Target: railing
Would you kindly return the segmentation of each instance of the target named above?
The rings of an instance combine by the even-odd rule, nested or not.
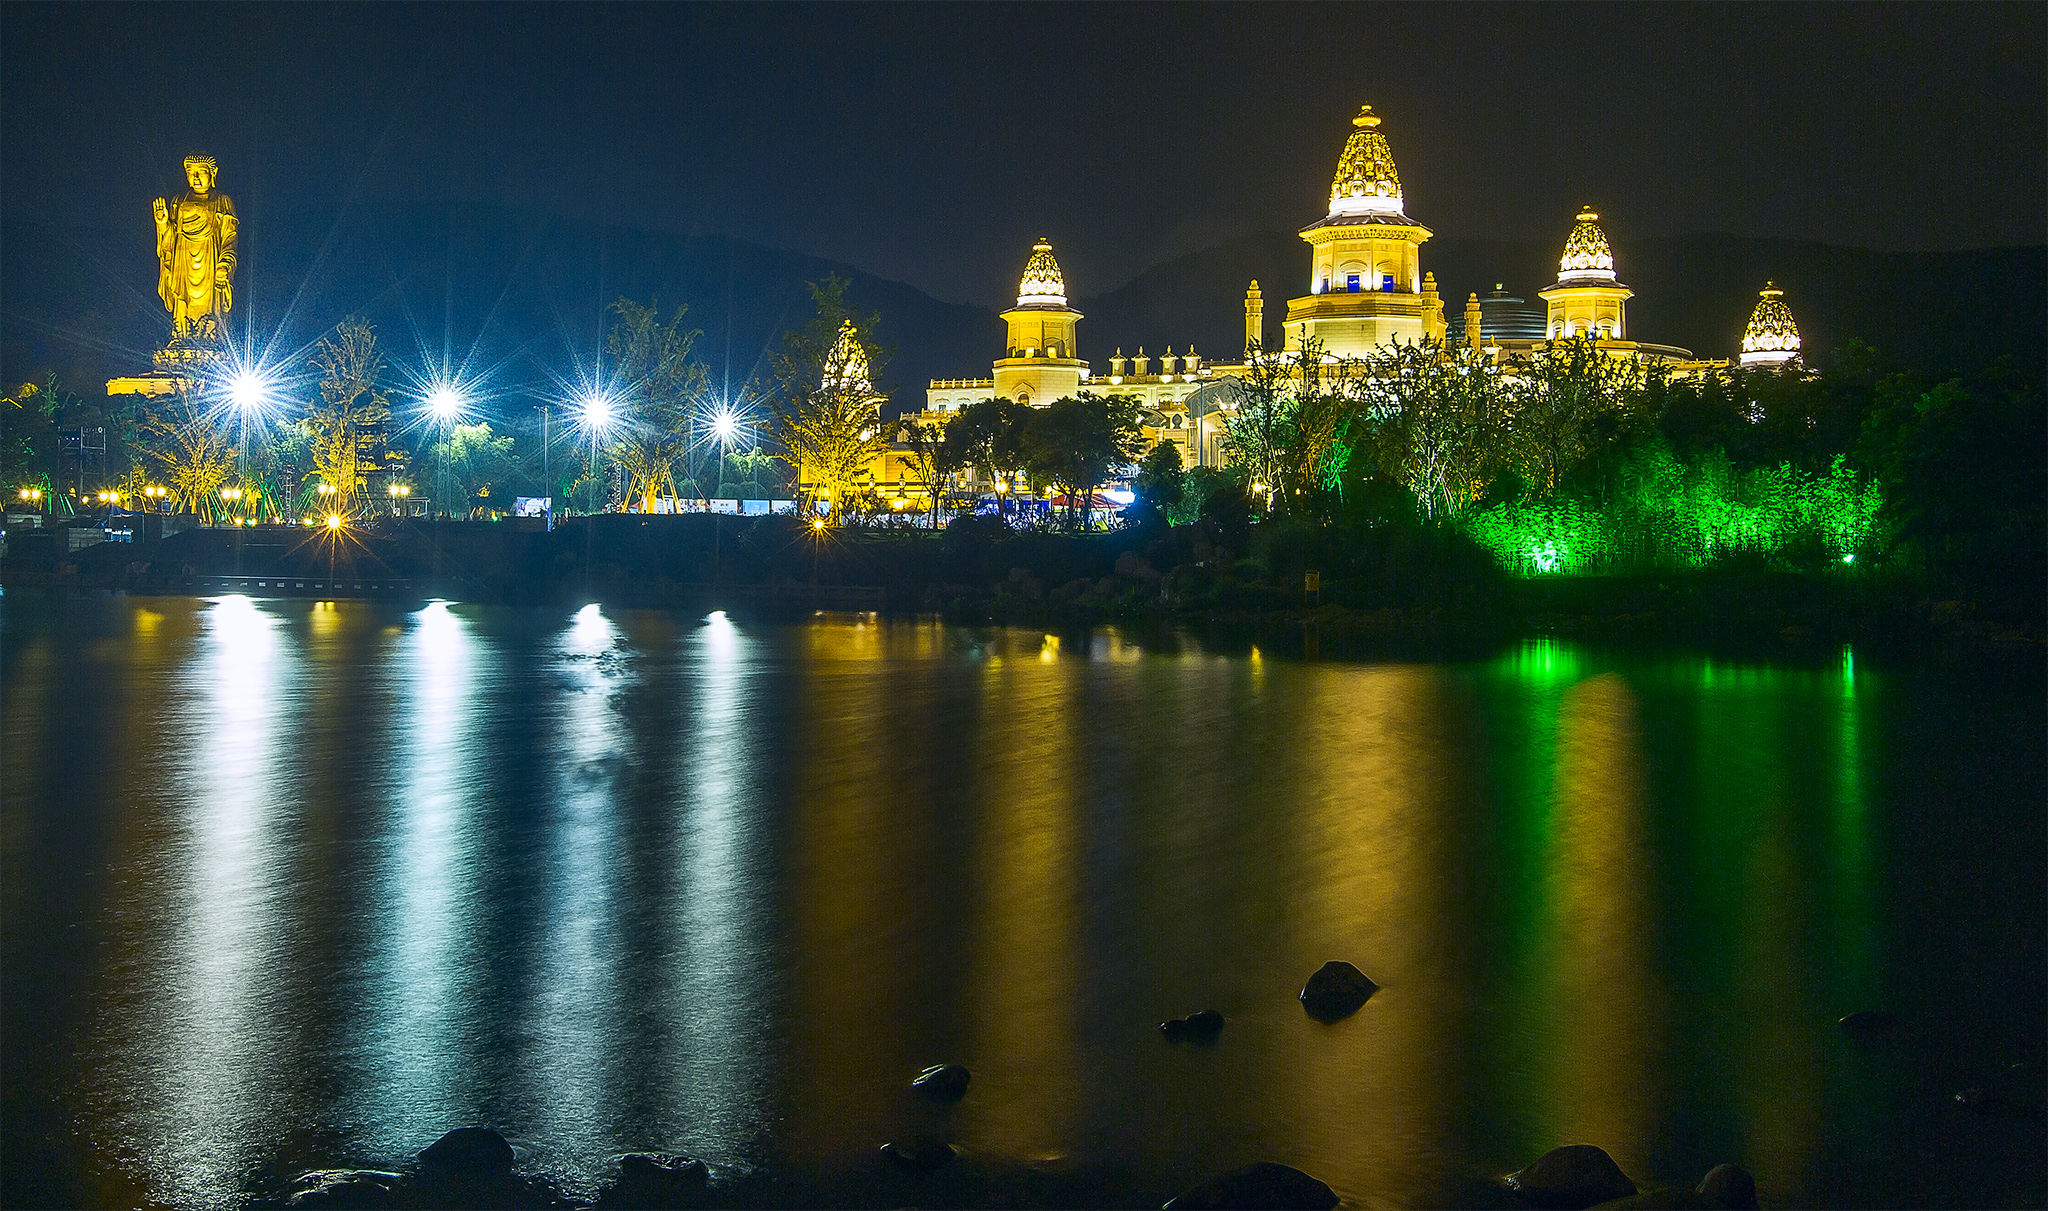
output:
[[[188,592],[223,592],[267,596],[391,596],[410,595],[414,590],[411,582],[405,578],[386,577],[294,575],[199,575],[166,577],[164,587],[181,589]]]
[[[805,585],[799,584],[683,584],[676,587],[674,595],[711,605],[820,609],[836,611],[880,611],[887,606],[887,589],[882,586]]]

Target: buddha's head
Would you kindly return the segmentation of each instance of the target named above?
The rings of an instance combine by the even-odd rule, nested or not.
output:
[[[188,182],[194,195],[200,197],[206,196],[211,190],[217,178],[217,163],[211,155],[195,154],[185,158],[183,162]]]

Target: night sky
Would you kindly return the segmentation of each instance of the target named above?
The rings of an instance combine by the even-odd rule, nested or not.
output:
[[[1106,291],[1164,259],[1258,231],[1291,230],[1321,215],[1334,162],[1359,102],[1375,105],[1398,161],[1410,214],[1446,237],[1560,239],[1574,207],[1591,201],[1622,239],[1712,231],[1904,250],[2044,242],[2044,11],[2041,5],[910,6],[37,6],[0,8],[6,122],[0,132],[5,208],[76,254],[79,292],[150,296],[149,198],[181,188],[179,159],[201,148],[221,159],[221,188],[273,238],[318,246],[366,208],[507,206],[682,235],[723,235],[827,257],[957,303],[1004,305],[1033,237],[1053,238],[1074,294]],[[21,324],[24,290],[8,267],[8,319]]]

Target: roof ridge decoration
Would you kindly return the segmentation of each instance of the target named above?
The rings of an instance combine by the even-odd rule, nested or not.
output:
[[[1332,185],[1329,215],[1387,214],[1398,215],[1402,212],[1403,200],[1397,169],[1386,138],[1379,130],[1381,120],[1369,105],[1362,105],[1359,114],[1352,121],[1354,128],[1340,157]]]
[[[1744,333],[1741,348],[1746,360],[1751,360],[1748,355],[1767,355],[1756,360],[1783,360],[1783,356],[1773,358],[1769,355],[1792,355],[1797,353],[1801,344],[1800,336],[1791,312],[1782,301],[1783,291],[1775,287],[1774,282],[1767,281]]]
[[[1035,244],[1020,281],[1018,307],[1043,306],[1065,306],[1067,302],[1061,270],[1053,254],[1049,240],[1042,237]]]
[[[1607,238],[1598,224],[1599,214],[1588,205],[1577,214],[1575,224],[1566,242],[1560,262],[1560,284],[1580,284],[1597,281],[1612,283],[1616,281],[1613,253]]]

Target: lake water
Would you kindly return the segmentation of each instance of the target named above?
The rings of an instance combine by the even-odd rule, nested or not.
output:
[[[1220,1169],[1265,1158],[1301,1166],[1359,1207],[1473,1203],[1486,1181],[1563,1142],[1599,1143],[1640,1181],[1691,1184],[1720,1160],[1749,1167],[1767,1205],[2041,1206],[2048,1198],[2039,1119],[1968,1115],[1950,1095],[2042,1053],[2047,845],[2043,686],[2036,667],[1878,667],[1848,649],[1783,666],[1534,642],[1467,664],[1301,662],[1241,648],[833,616],[793,627],[682,614],[244,599],[4,597],[4,1200],[8,1204],[229,1206],[277,1196],[297,1168],[398,1165],[451,1126],[495,1124],[529,1168],[591,1194],[623,1151],[669,1149],[707,1158],[740,1202],[1156,1204]],[[1384,987],[1359,1013],[1331,1026],[1307,1018],[1294,994],[1329,958],[1349,959]],[[929,1178],[888,1175],[874,1148],[923,1127],[959,1143],[963,1161]],[[973,1070],[968,1097],[943,1116],[912,1105],[902,1088],[923,1065],[950,1060]],[[1213,1005],[1229,1023],[1214,1047],[1166,1042],[1156,1023]],[[1863,1007],[1897,1013],[1893,1037],[1858,1043],[1833,1023]]]

